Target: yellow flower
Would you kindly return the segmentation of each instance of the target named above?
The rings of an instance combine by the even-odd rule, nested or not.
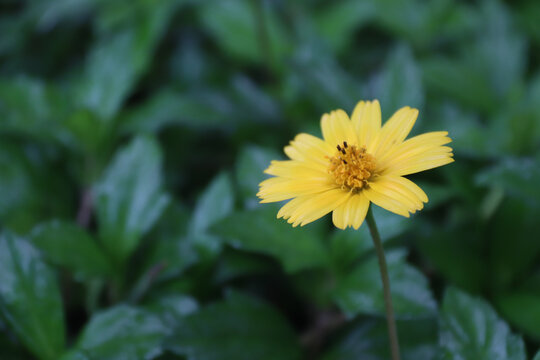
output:
[[[305,225],[333,211],[333,224],[342,230],[349,226],[358,229],[364,221],[370,202],[390,211],[406,217],[418,210],[422,209],[428,198],[422,189],[404,176],[440,166],[453,162],[452,148],[444,145],[452,141],[444,131],[426,133],[405,140],[418,117],[418,110],[408,107],[400,108],[381,128],[381,113],[379,101],[358,102],[350,119],[343,110],[337,110],[322,116],[321,125],[324,140],[305,133],[298,134],[283,151],[292,160],[272,161],[265,173],[275,176],[260,183],[260,190],[257,195],[262,203],[275,202],[291,199],[279,210],[277,217],[286,219],[294,226]]]

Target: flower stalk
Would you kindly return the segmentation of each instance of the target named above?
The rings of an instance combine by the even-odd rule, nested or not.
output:
[[[382,243],[375,220],[370,206],[367,214],[366,219],[374,245],[377,254],[381,278],[383,285],[384,296],[388,333],[392,356],[392,360],[400,360],[399,349],[399,345],[396,325],[392,302],[390,288],[390,284],[386,260]]]

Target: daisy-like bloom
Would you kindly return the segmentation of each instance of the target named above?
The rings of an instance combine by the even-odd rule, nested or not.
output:
[[[334,225],[342,230],[348,227],[359,228],[364,221],[370,202],[394,213],[407,217],[418,210],[422,209],[428,198],[422,189],[404,176],[444,165],[453,162],[452,148],[443,145],[451,142],[446,131],[431,132],[405,139],[411,130],[418,116],[418,110],[408,107],[400,108],[382,127],[379,101],[359,101],[350,118],[343,110],[337,110],[322,116],[321,125],[324,140],[305,133],[298,134],[283,151],[291,160],[281,161],[272,161],[265,173],[275,176],[260,183],[260,190],[257,195],[262,203],[277,202],[291,199],[278,212],[277,217],[286,219],[292,226],[305,225],[331,212]]]

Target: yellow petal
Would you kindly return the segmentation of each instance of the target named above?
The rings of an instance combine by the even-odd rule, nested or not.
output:
[[[369,206],[369,201],[366,196],[361,193],[350,196],[349,200],[348,200],[335,209],[332,216],[334,225],[340,229],[344,229],[350,226],[357,230],[361,226],[366,216]]]
[[[394,213],[401,215],[405,217],[409,217],[409,210],[404,204],[388,195],[382,190],[376,190],[371,186],[362,192],[368,199],[376,205]]]
[[[374,154],[376,158],[380,157],[392,147],[401,144],[411,130],[418,116],[418,110],[408,107],[403,107],[394,113],[390,119],[385,123],[371,147],[367,151]]]
[[[284,150],[287,155],[293,160],[315,162],[328,167],[328,157],[332,157],[336,150],[334,146],[331,146],[321,139],[305,133],[301,133],[295,137],[295,138]]]
[[[278,213],[278,217],[282,217],[284,218],[295,227],[299,225],[303,226],[313,221],[318,219],[334,210],[349,198],[351,194],[350,192],[339,189],[333,189],[317,194],[298,197],[293,199],[282,207]]]
[[[353,112],[351,119],[358,136],[358,142],[359,146],[364,146],[369,147],[381,128],[381,111],[379,102],[375,100],[372,102],[366,101],[360,101],[356,106]]]
[[[394,176],[383,176],[378,178],[375,182],[370,182],[370,187],[377,191],[395,199],[403,204],[410,212],[414,212],[423,208],[423,203],[428,201],[427,195],[415,184],[409,180],[402,177]]]
[[[331,114],[324,114],[321,120],[321,128],[325,141],[334,148],[338,145],[341,145],[345,140],[348,144],[357,145],[357,137],[351,122],[349,119],[347,114],[342,110],[331,111]]]
[[[326,166],[321,166],[316,163],[312,163],[308,161],[299,161],[293,160],[279,161],[273,160],[268,168],[263,172],[270,175],[271,175],[289,178],[306,179],[331,179],[328,173]]]
[[[428,197],[425,193],[420,187],[410,180],[406,178],[399,176],[388,176],[387,178],[391,181],[396,183],[405,188],[415,196],[421,201],[425,203],[429,201]]]
[[[405,156],[414,152],[423,152],[432,148],[444,145],[449,143],[453,140],[446,136],[449,134],[445,131],[440,131],[438,132],[431,132],[419,135],[416,136],[405,141],[398,146],[393,147],[388,151],[377,158],[378,164],[384,167],[390,162],[394,162],[399,161],[401,157]]]
[[[399,175],[403,176],[427,170],[445,165],[454,162],[454,160],[451,156],[445,155],[441,155],[437,156],[429,157],[422,159],[416,159],[405,164],[395,171],[392,172],[392,174]]]
[[[325,179],[291,179],[279,177],[274,177],[264,181],[259,185],[260,189],[257,195],[261,200],[261,203],[277,202],[301,196],[323,192],[336,187],[334,184]]]
[[[403,176],[423,171],[448,164],[454,161],[452,157],[451,149],[447,147],[436,147],[425,150],[421,153],[402,158],[401,160],[393,163],[386,168],[383,173],[386,175],[394,175]]]

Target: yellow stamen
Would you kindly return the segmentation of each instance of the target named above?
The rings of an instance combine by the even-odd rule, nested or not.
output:
[[[348,145],[346,141],[341,145],[337,145],[337,150],[336,155],[330,158],[330,163],[328,169],[329,173],[333,175],[336,183],[345,189],[357,191],[366,186],[374,171],[376,166],[375,158],[371,154],[367,153],[365,147],[358,148],[356,145]]]

